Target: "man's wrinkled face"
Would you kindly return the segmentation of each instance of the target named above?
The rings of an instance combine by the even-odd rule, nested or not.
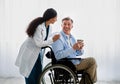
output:
[[[73,24],[71,20],[63,20],[62,23],[62,25],[61,25],[65,34],[69,35],[72,28],[73,28]]]

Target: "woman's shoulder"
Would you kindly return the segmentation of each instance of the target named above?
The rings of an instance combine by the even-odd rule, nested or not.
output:
[[[44,22],[40,24],[37,26],[41,28],[45,27],[45,22]]]
[[[37,30],[39,30],[40,31],[45,29],[45,23],[43,21],[43,23],[38,25]]]

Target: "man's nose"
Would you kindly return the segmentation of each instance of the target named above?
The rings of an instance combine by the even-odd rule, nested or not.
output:
[[[68,28],[68,25],[64,26]]]

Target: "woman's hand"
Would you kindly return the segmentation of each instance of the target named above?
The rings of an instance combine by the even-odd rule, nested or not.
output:
[[[53,39],[53,43],[54,42],[60,38],[60,36],[61,35],[57,34],[55,35],[54,35],[52,39]]]

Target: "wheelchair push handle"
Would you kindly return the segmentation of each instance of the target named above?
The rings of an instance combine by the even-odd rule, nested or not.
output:
[[[46,46],[41,48],[42,49],[50,48],[51,50],[53,49],[49,46]]]
[[[45,56],[50,59],[56,58],[54,56],[53,50],[52,52],[52,47],[48,46],[43,47],[40,49],[44,49],[49,48],[51,50],[47,52]]]

